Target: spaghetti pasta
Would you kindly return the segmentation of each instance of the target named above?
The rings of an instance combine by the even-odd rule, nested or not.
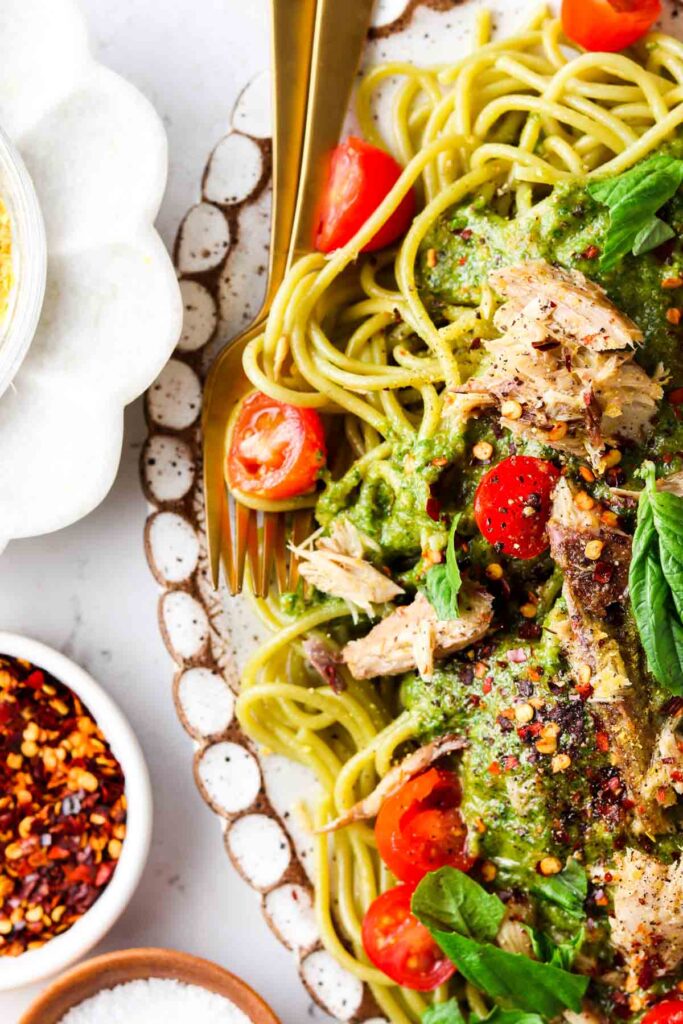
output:
[[[444,388],[468,378],[475,364],[472,339],[489,334],[496,301],[490,289],[482,286],[477,305],[441,305],[437,322],[420,292],[416,264],[425,239],[443,212],[463,200],[481,197],[504,217],[531,216],[557,183],[624,171],[671,139],[683,121],[683,43],[657,32],[634,55],[578,53],[562,36],[561,25],[542,8],[516,36],[491,40],[491,17],[484,11],[477,18],[472,53],[451,65],[424,69],[400,61],[373,68],[359,84],[357,116],[364,138],[391,151],[406,168],[395,186],[353,239],[327,258],[314,253],[295,263],[277,294],[264,333],[247,346],[243,367],[253,386],[279,401],[314,408],[331,417],[342,440],[341,472],[333,484],[339,495],[350,493],[362,479],[381,479],[388,490],[398,495],[402,483],[389,461],[393,450],[407,439],[428,439],[436,433],[443,412]],[[302,638],[348,621],[351,611],[343,601],[327,601],[293,619],[272,601],[256,603],[273,636],[253,656],[244,670],[237,714],[245,732],[267,748],[305,764],[314,772],[322,791],[313,821],[320,826],[366,796],[418,734],[415,715],[400,708],[395,688],[356,679],[341,665],[345,690],[334,694],[307,670]],[[377,856],[372,829],[356,823],[340,833],[316,836],[316,913],[323,945],[345,968],[368,983],[382,1012],[396,1024],[417,1020],[427,1004],[423,996],[398,987],[368,962],[361,941],[361,921],[368,904],[391,881]],[[361,251],[414,185],[424,202],[398,249],[366,257]],[[385,101],[387,89],[394,99],[389,134],[385,138],[374,115],[379,94]],[[311,500],[266,502],[251,496],[247,503],[265,511],[292,511]],[[486,1013],[486,1002],[469,984],[464,994],[475,1013]]]

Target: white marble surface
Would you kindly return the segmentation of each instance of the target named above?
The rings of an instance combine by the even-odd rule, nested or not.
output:
[[[40,638],[78,660],[109,689],[137,730],[150,766],[156,801],[155,828],[151,855],[144,880],[129,909],[98,951],[149,945],[170,946],[211,958],[244,977],[270,1002],[285,1024],[302,1021],[314,1011],[300,984],[293,959],[274,939],[261,917],[255,896],[236,874],[224,852],[216,820],[195,791],[191,770],[192,746],[175,717],[170,690],[172,666],[157,632],[156,587],[146,567],[142,545],[145,505],[138,484],[137,463],[145,429],[139,405],[128,412],[123,460],[116,485],[102,507],[81,523],[52,537],[13,543],[0,559],[0,626]],[[171,166],[168,191],[159,224],[167,244],[172,245],[178,220],[194,199],[206,155],[225,130],[232,105],[245,81],[267,64],[267,0],[82,0],[98,56],[141,88],[160,111],[169,134]],[[36,991],[24,990],[0,995],[0,1022],[15,1024]]]

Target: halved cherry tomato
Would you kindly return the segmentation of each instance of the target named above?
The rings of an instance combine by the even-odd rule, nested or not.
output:
[[[363,946],[371,962],[399,985],[421,991],[430,991],[450,978],[457,969],[441,950],[425,926],[420,923],[410,910],[413,888],[403,883],[383,893],[372,902],[365,915],[362,927]]]
[[[359,138],[351,136],[338,146],[332,154],[328,181],[321,205],[315,245],[319,252],[330,252],[348,243],[385,198],[397,181],[403,169],[389,154]],[[415,214],[415,197],[412,188],[385,223],[362,251],[373,251],[389,245],[406,232]]]
[[[651,1008],[642,1019],[641,1024],[683,1024],[683,999],[675,998],[664,1000]]]
[[[560,475],[558,469],[549,461],[527,456],[510,456],[494,466],[483,475],[475,493],[474,512],[476,523],[484,537],[505,554],[522,559],[529,559],[542,553],[548,546],[546,526],[550,513],[552,492]]]
[[[322,423],[317,411],[279,402],[255,390],[243,400],[231,429],[227,463],[227,479],[229,487],[252,495],[269,499],[285,499],[311,492],[326,458],[326,446]]]
[[[398,792],[384,800],[376,820],[375,831],[379,855],[398,880],[415,885],[429,872],[448,865],[467,872],[475,862],[466,852],[467,830],[459,811],[461,796],[459,780],[454,772],[432,768],[405,783]]]
[[[661,0],[563,0],[561,13],[563,29],[567,37],[589,51],[619,51],[631,45],[648,32],[661,13]]]

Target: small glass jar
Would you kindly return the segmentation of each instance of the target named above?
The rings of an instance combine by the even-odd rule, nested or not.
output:
[[[46,280],[46,245],[45,230],[39,203],[31,178],[16,148],[4,132],[0,128],[0,197],[8,213],[10,222],[12,282],[5,313],[0,320],[0,397],[12,382],[27,352],[35,333],[43,302]]]

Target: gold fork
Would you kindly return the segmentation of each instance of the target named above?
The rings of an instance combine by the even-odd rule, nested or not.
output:
[[[241,590],[247,549],[253,581],[259,581],[256,514],[240,505],[235,510],[235,546],[224,476],[226,426],[234,405],[251,387],[242,370],[242,354],[247,343],[258,334],[267,315],[273,298],[286,272],[289,246],[296,207],[297,188],[304,140],[305,123],[317,0],[271,0],[271,38],[273,125],[273,194],[268,282],[262,307],[251,326],[228,343],[213,365],[205,384],[202,417],[203,441],[203,476],[207,538],[211,579],[215,589],[218,585],[222,557],[226,582],[232,594]]]
[[[245,565],[249,565],[253,590],[259,596],[266,596],[275,565],[277,583],[281,591],[295,586],[297,571],[294,557],[287,562],[287,532],[283,513],[264,513],[261,543],[259,539],[257,513],[234,501],[234,532],[224,475],[226,429],[232,409],[251,387],[240,364],[246,344],[261,332],[275,292],[293,259],[311,250],[317,203],[327,176],[329,153],[338,141],[371,16],[373,0],[355,0],[350,6],[337,0],[318,0],[315,21],[315,34],[307,95],[308,103],[298,196],[295,205],[290,176],[294,161],[291,151],[297,139],[284,131],[285,107],[281,102],[283,90],[292,91],[294,78],[300,91],[300,66],[292,67],[291,54],[287,70],[280,60],[280,48],[287,34],[291,37],[292,25],[282,25],[284,8],[293,9],[281,0],[272,0],[273,15],[275,116],[274,147],[274,207],[270,274],[266,300],[254,326],[228,344],[212,368],[205,390],[203,421],[204,435],[204,487],[211,579],[217,587],[221,560],[229,591],[234,594],[242,589]],[[296,546],[310,532],[311,510],[293,513],[291,539]],[[283,148],[290,150],[286,167],[280,167]],[[303,19],[296,36],[310,23]],[[284,235],[288,213],[289,233]]]

